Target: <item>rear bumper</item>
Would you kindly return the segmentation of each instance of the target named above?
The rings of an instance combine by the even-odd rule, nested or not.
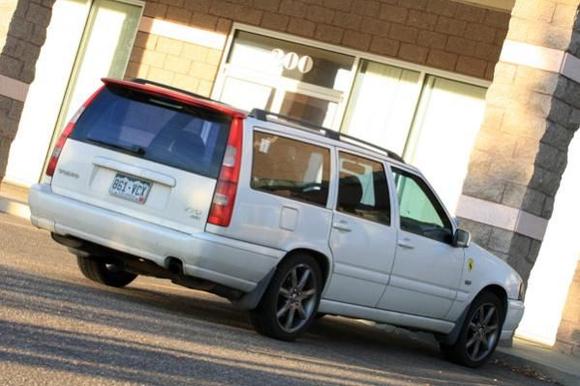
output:
[[[185,274],[211,281],[246,292],[253,290],[259,281],[269,273],[283,256],[285,252],[243,242],[204,232],[189,234],[180,232],[101,208],[53,193],[49,185],[39,184],[31,187],[29,194],[29,201],[31,212],[31,222],[36,226],[64,236],[69,235],[152,261],[162,267],[167,268],[167,257],[175,257],[182,260]]]
[[[509,299],[508,302],[508,307],[506,316],[503,327],[502,332],[500,339],[503,340],[508,340],[512,339],[515,330],[518,326],[523,316],[524,310],[524,302],[517,300],[513,300]]]

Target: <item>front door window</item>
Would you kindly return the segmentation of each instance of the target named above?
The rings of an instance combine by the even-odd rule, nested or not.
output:
[[[420,178],[404,171],[393,168],[397,191],[397,196],[399,204],[400,226],[402,230],[413,233],[436,240],[450,243],[452,232],[451,224],[440,204],[436,200],[432,192]]]

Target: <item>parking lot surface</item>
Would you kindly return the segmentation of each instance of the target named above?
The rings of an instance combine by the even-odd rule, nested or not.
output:
[[[321,318],[304,338],[294,343],[279,342],[256,334],[250,326],[246,314],[237,310],[226,301],[212,295],[178,287],[167,281],[141,277],[125,289],[106,288],[84,279],[77,268],[75,258],[51,240],[48,233],[34,228],[24,220],[0,214],[0,385],[52,384],[57,385],[104,385],[129,384],[162,385],[190,384],[201,385],[379,385],[545,385],[540,380],[529,377],[493,361],[480,369],[471,370],[446,362],[440,355],[434,342],[422,336],[393,331],[388,332],[358,321],[334,317]]]

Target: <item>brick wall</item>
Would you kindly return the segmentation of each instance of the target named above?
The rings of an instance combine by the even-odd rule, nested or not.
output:
[[[558,332],[556,347],[563,352],[580,357],[580,263],[579,261],[576,271],[575,276],[569,290],[568,298]]]
[[[138,32],[135,44],[126,74],[126,78],[138,77],[152,80],[182,88],[202,95],[209,96],[218,68],[222,52],[223,51],[143,32]]]
[[[275,31],[283,32],[379,55],[491,80],[507,30],[510,14],[446,0],[217,0],[148,0],[143,15],[194,27],[227,34],[234,21]],[[132,56],[127,77],[140,76],[182,87],[205,95],[209,94],[221,55],[220,51],[154,35],[140,32]]]

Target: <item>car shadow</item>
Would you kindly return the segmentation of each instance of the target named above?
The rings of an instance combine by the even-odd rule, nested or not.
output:
[[[0,360],[32,366],[39,366],[92,376],[145,384],[214,383],[254,384],[257,378],[261,384],[370,384],[403,383],[411,378],[424,383],[451,384],[470,384],[473,377],[473,371],[452,365],[442,360],[434,344],[379,330],[349,319],[328,317],[317,322],[306,336],[294,344],[272,340],[258,335],[253,331],[244,312],[240,312],[227,302],[209,295],[197,296],[194,290],[189,297],[173,291],[168,293],[145,288],[151,282],[141,281],[125,289],[102,287],[88,281],[74,282],[35,275],[13,268],[0,265],[0,311],[9,309],[34,313],[41,320],[52,316],[65,320],[77,328],[41,325],[26,320],[13,321],[0,314]],[[478,384],[502,384],[486,373],[477,374]],[[408,365],[410,360],[421,361],[420,368]],[[90,331],[105,326],[106,333]],[[144,336],[154,337],[146,340],[157,344],[144,344]],[[441,367],[452,369],[443,376]],[[111,337],[111,331],[123,331]]]

